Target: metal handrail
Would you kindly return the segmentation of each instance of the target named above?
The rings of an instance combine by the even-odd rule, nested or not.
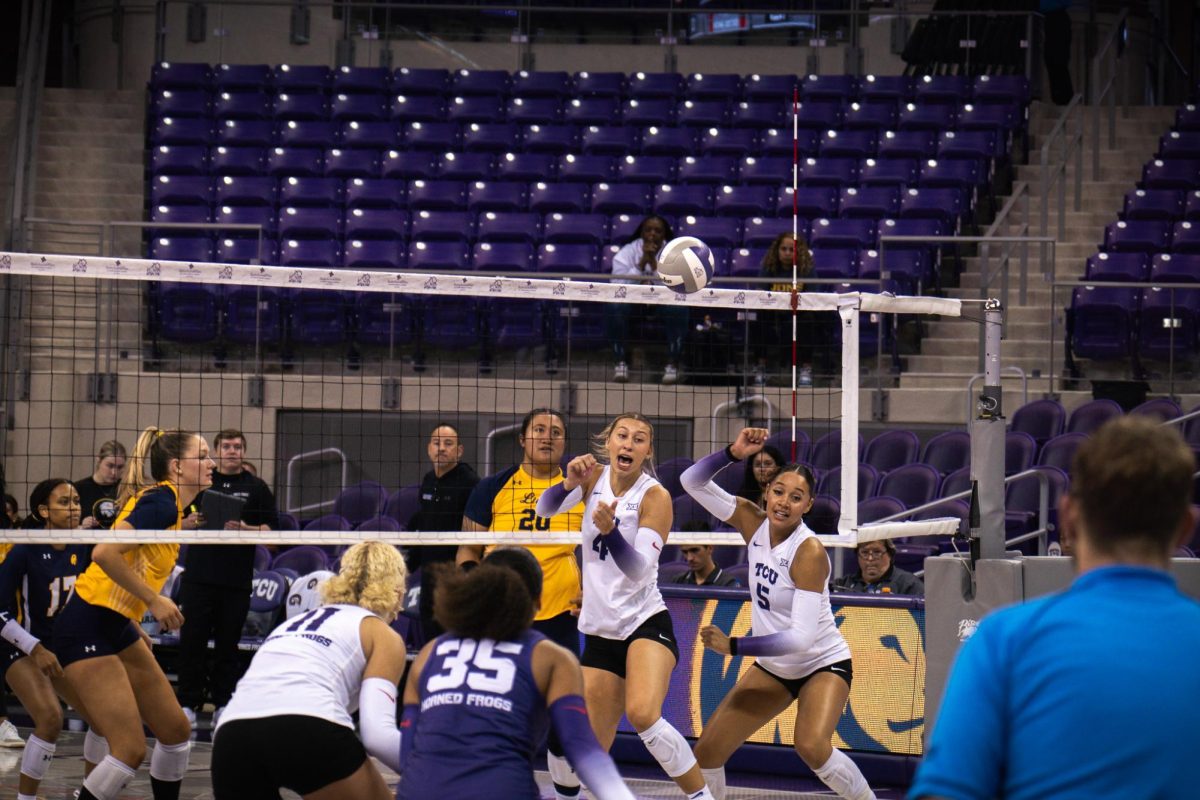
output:
[[[760,403],[765,406],[767,411],[766,422],[766,427],[771,430],[775,408],[774,403],[763,394],[752,394],[740,399],[725,401],[714,406],[711,413],[710,436],[710,445],[714,446],[718,440],[717,429],[719,414],[730,408],[740,408],[745,404]]]
[[[482,466],[483,474],[488,475],[493,473],[492,464],[495,444],[495,440],[499,435],[521,430],[521,423],[516,423],[494,428],[487,433],[485,440]]]
[[[334,499],[300,506],[294,504],[294,500],[299,500],[293,496],[298,484],[295,478],[295,471],[301,462],[307,460],[316,460],[323,461],[340,459],[342,468],[339,492],[347,486],[349,475],[349,461],[344,451],[335,447],[329,447],[297,454],[289,459],[285,471],[286,480],[285,493],[285,503],[286,513],[292,514],[325,508],[336,504],[336,494]]]
[[[1093,138],[1093,180],[1100,180],[1101,105],[1107,98],[1108,104],[1108,137],[1110,149],[1116,149],[1116,118],[1115,107],[1116,99],[1115,84],[1121,72],[1118,66],[1122,56],[1121,48],[1113,48],[1114,43],[1123,35],[1127,24],[1128,8],[1124,8],[1114,22],[1112,31],[1091,61],[1092,89],[1091,105],[1093,112],[1092,134]],[[1111,47],[1114,55],[1107,62],[1111,64],[1110,76],[1101,89],[1101,67]],[[1123,101],[1123,115],[1128,116],[1128,90]]]
[[[1040,149],[1041,187],[1041,235],[1046,236],[1049,230],[1049,200],[1052,183],[1058,187],[1058,238],[1065,238],[1065,227],[1067,166],[1073,154],[1075,159],[1075,180],[1074,211],[1082,210],[1082,183],[1084,136],[1083,113],[1082,109],[1083,99],[1082,94],[1076,94],[1064,109]],[[1057,141],[1061,139],[1061,159],[1051,165],[1050,154]],[[1068,121],[1074,112],[1078,112],[1074,133],[1068,133]]]

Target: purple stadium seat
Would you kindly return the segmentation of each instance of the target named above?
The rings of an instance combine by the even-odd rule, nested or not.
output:
[[[405,193],[406,186],[402,181],[383,178],[373,179],[355,178],[345,182],[344,201],[347,208],[368,208],[399,209],[406,205]]]
[[[860,501],[857,506],[858,510],[857,517],[859,524],[866,524],[879,521],[885,518],[901,514],[906,510],[905,504],[896,498],[885,496],[868,497]]]
[[[841,128],[843,104],[839,101],[821,100],[812,100],[799,103],[797,123],[800,129],[823,131]]]
[[[898,188],[887,186],[868,186],[842,188],[839,203],[841,217],[849,218],[861,218],[876,221],[882,218],[898,216],[900,209],[900,192]]]
[[[296,545],[276,554],[270,567],[275,571],[281,568],[292,569],[302,575],[328,568],[328,554],[316,545]],[[318,518],[305,525],[303,530],[321,530],[348,531],[353,529],[348,521],[335,514],[329,514]]]
[[[678,160],[677,167],[677,178],[680,183],[691,184],[727,185],[734,182],[737,172],[737,159],[732,156],[708,155],[701,157],[687,155]]]
[[[882,134],[878,143],[878,155],[880,159],[923,159],[931,157],[936,153],[937,140],[935,133],[924,130],[903,130],[899,131],[887,131]]]
[[[389,109],[389,115],[392,121],[408,126],[414,122],[433,123],[445,123],[447,110],[446,101],[440,96],[421,95],[398,93],[391,97]]]
[[[497,97],[507,94],[509,90],[510,74],[504,70],[474,70],[462,69],[453,73],[449,92],[460,95],[481,95]]]
[[[419,485],[405,486],[388,496],[383,513],[397,521],[406,530],[412,518],[420,508]]]
[[[388,118],[388,111],[382,94],[346,94],[338,93],[331,98],[329,109],[331,119],[339,121],[352,120],[382,121]]]
[[[794,91],[802,81],[795,74],[777,74],[767,75],[753,74],[746,77],[743,84],[742,94],[748,99],[758,99],[783,103],[790,103]]]
[[[913,508],[929,502],[934,499],[941,480],[941,474],[931,466],[920,463],[909,463],[895,468],[883,476],[878,485],[877,493],[881,496],[894,497],[908,508]]]
[[[736,129],[758,130],[775,128],[781,130],[788,122],[786,115],[787,106],[782,102],[772,101],[760,102],[748,101],[734,104],[730,110],[729,119],[729,124]]]
[[[770,128],[760,132],[759,155],[766,156],[782,156],[790,159],[795,151],[802,157],[815,156],[819,147],[819,132],[815,130],[799,130],[794,138],[790,127],[787,128]]]
[[[575,93],[582,97],[618,97],[624,93],[626,77],[622,72],[589,72],[583,71],[575,74],[573,81]]]
[[[257,225],[266,236],[276,236],[276,220],[272,209],[267,206],[219,206],[210,221],[225,225]],[[254,230],[238,228],[224,228],[217,231],[217,236],[238,239],[247,238],[257,240],[259,232]]]
[[[776,213],[781,216],[791,215],[794,209],[801,218],[823,218],[836,217],[838,212],[838,191],[835,187],[817,186],[802,186],[795,193],[790,186],[786,186],[781,190],[776,207]]]
[[[289,576],[280,571],[268,569],[257,572],[253,578],[249,609],[241,631],[241,637],[252,640],[265,638],[276,626],[283,617],[290,580]]]
[[[643,130],[641,137],[641,149],[643,156],[666,156],[674,158],[680,158],[696,151],[697,132],[692,129],[677,127],[663,127],[652,125]]]
[[[506,350],[539,346],[547,342],[547,334],[544,304],[536,301],[514,300],[491,302],[487,310],[487,327],[491,334],[493,344],[496,348]]]
[[[617,97],[577,97],[567,102],[563,107],[562,113],[564,122],[574,125],[589,126],[607,126],[620,119],[620,106]]]
[[[850,75],[819,75],[811,74],[804,77],[800,83],[801,98],[806,101],[811,99],[818,100],[831,100],[844,103],[856,94],[857,86],[857,79]]]
[[[219,64],[212,69],[211,76],[217,91],[232,90],[252,90],[267,91],[272,85],[273,77],[271,68],[265,64]]]
[[[680,529],[689,525],[701,525],[706,526],[708,530],[715,530],[718,524],[717,520],[689,495],[684,494],[673,499],[673,529]]]
[[[799,166],[800,172],[800,186],[829,186],[840,187],[852,184],[856,181],[858,163],[855,159],[822,157],[818,158],[809,157],[801,161]]]
[[[674,100],[663,98],[630,98],[622,104],[622,117],[625,125],[638,127],[659,126],[669,126],[674,123],[675,105]]]
[[[405,264],[404,247],[399,240],[360,240],[347,237],[343,257],[343,266],[349,269],[394,271],[403,268]]]
[[[555,155],[543,153],[513,153],[509,152],[498,157],[492,176],[498,180],[528,182],[544,180],[554,175],[555,167]]]
[[[512,75],[510,89],[513,96],[528,97],[547,97],[558,98],[567,96],[571,91],[572,84],[570,75],[566,72],[560,71],[528,71],[522,70]]]
[[[376,515],[358,524],[355,528],[356,531],[373,532],[397,532],[402,529],[398,522],[390,517],[381,515]]]
[[[1151,259],[1150,280],[1176,282],[1200,282],[1200,255],[1192,254],[1157,253]]]
[[[153,313],[154,329],[161,338],[168,341],[184,343],[207,343],[216,339],[218,322],[217,293],[214,287],[198,284],[174,283],[162,283],[157,293]],[[170,258],[164,255],[151,257]]]
[[[279,206],[328,207],[340,205],[343,183],[335,178],[323,177],[286,177],[280,179],[277,195]]]
[[[516,96],[509,100],[507,108],[507,119],[511,122],[525,125],[532,124],[550,124],[558,122],[562,116],[559,98],[553,97]]]
[[[293,239],[334,239],[339,237],[340,213],[334,208],[313,208],[289,206],[280,209],[279,215],[278,232],[281,237]]]
[[[212,73],[208,64],[181,62],[159,62],[152,67],[150,81],[150,86],[155,89],[175,88],[184,89],[206,89],[212,80]]]
[[[470,262],[470,256],[465,241],[423,241],[419,240],[412,243],[409,250],[409,268],[424,272],[449,272],[467,270]]]
[[[204,237],[208,235],[208,231],[200,230],[193,230],[167,227],[172,224],[185,224],[208,223],[212,221],[212,216],[207,207],[199,205],[189,205],[173,206],[161,205],[150,208],[151,222],[164,223],[163,227],[149,228],[151,237],[179,235],[185,237]]]
[[[834,249],[818,249],[813,251],[813,269],[815,277],[847,280],[852,280],[858,277],[860,268],[859,253],[857,249],[836,248]]]
[[[284,239],[280,242],[279,253],[279,262],[283,266],[320,267],[334,268],[338,266],[342,260],[338,242],[334,240],[304,239]],[[304,292],[306,298],[317,293]]]
[[[879,472],[869,464],[859,463],[857,469],[858,478],[856,492],[859,499],[875,496],[875,488],[879,481]],[[817,487],[817,493],[840,498],[842,474],[842,469],[840,465],[821,473]]]
[[[342,123],[338,137],[341,147],[356,150],[360,149],[371,150],[389,150],[397,147],[400,140],[399,133],[394,123],[385,121],[350,120]]]
[[[696,99],[725,99],[736,96],[741,92],[742,80],[739,75],[730,73],[694,73],[687,76],[684,91],[686,97]]]
[[[528,205],[530,211],[542,214],[555,212],[580,213],[586,211],[589,203],[589,185],[581,183],[547,183],[539,181],[530,185]]]
[[[208,154],[206,148],[198,145],[159,145],[151,150],[150,169],[152,175],[205,175],[208,170]]]
[[[1026,112],[1024,108],[1013,105],[995,104],[977,104],[967,103],[960,108],[957,118],[957,126],[960,131],[989,131],[1003,137],[1018,128],[1024,127],[1026,120]]]
[[[426,241],[467,241],[474,238],[474,217],[467,211],[419,210],[412,215],[411,236]]]
[[[1200,253],[1200,222],[1181,221],[1174,224],[1171,236],[1172,240],[1171,249],[1172,253]]]
[[[1073,291],[1069,317],[1073,331],[1071,338],[1072,351],[1079,357],[1098,359],[1124,358],[1131,354],[1131,336],[1134,316],[1140,294],[1137,290],[1098,286],[1083,286]]]
[[[334,514],[342,516],[353,526],[381,512],[385,503],[387,494],[382,485],[373,481],[363,481],[359,483],[343,488],[336,498],[334,505]]]
[[[214,135],[213,122],[206,118],[189,118],[161,117],[154,121],[151,130],[151,142],[156,145],[164,144],[173,145],[209,145]]]
[[[477,237],[479,241],[490,242],[521,242],[531,244],[540,237],[540,223],[538,215],[526,212],[487,211],[479,215]]]
[[[675,117],[676,125],[695,127],[712,127],[726,124],[729,116],[729,105],[726,100],[712,99],[705,100],[695,99],[687,99],[677,105]]]
[[[1171,234],[1171,225],[1164,221],[1118,221],[1105,227],[1104,248],[1110,252],[1128,252],[1151,253],[1167,249]]]
[[[792,436],[790,428],[786,428],[770,435],[767,440],[767,444],[778,449],[786,461],[793,463],[806,462],[809,454],[810,442],[808,434],[802,429],[798,427],[796,431],[796,451],[793,458],[792,451]]]
[[[916,78],[914,84],[914,94],[916,101],[944,103],[960,105],[971,95],[971,82],[968,77],[959,75],[952,76],[946,75],[926,75]]]
[[[419,95],[444,95],[450,90],[450,72],[443,69],[431,69],[409,68],[405,67],[396,70],[393,74],[391,80],[392,91],[400,93]]]
[[[771,245],[776,237],[784,233],[793,234],[793,220],[788,218],[768,217],[769,218],[753,217],[745,220],[745,225],[743,235],[743,245],[748,248],[765,248]],[[807,238],[807,226],[802,219],[799,226],[801,235]]]
[[[809,243],[814,250],[826,248],[850,248],[857,250],[872,247],[876,244],[877,232],[875,223],[869,219],[832,219],[822,218],[813,221]]]
[[[1018,430],[1009,430],[1005,437],[1005,475],[1012,475],[1026,470],[1032,467],[1039,444],[1031,434]],[[1055,402],[1053,401],[1034,401],[1038,402]],[[1014,422],[1018,421],[1014,415]]]
[[[435,210],[439,211],[460,210],[465,206],[466,194],[464,183],[457,181],[425,180],[415,180],[409,183],[408,196],[408,202],[409,208],[415,211],[420,210]]]
[[[1200,107],[1193,103],[1187,103],[1176,110],[1176,120],[1174,128],[1181,131],[1191,131],[1200,130]]]
[[[1054,437],[1047,441],[1040,451],[1036,461],[1036,466],[1046,466],[1055,467],[1069,474],[1075,452],[1082,443],[1087,440],[1088,435],[1084,433],[1073,433],[1067,432]]]
[[[1066,421],[1066,413],[1061,403],[1055,400],[1042,399],[1029,402],[1018,408],[1011,417],[1010,430],[1029,434],[1040,445],[1049,439],[1063,433]]]
[[[766,185],[741,186],[725,185],[718,189],[715,196],[714,211],[716,215],[742,218],[756,216],[772,216],[774,209],[774,189]]]
[[[670,217],[687,215],[706,216],[712,212],[714,191],[711,186],[660,184],[654,191],[653,209],[656,213]]]
[[[273,237],[264,237],[260,245],[258,238],[242,238],[226,237],[217,239],[216,261],[220,263],[249,264],[272,264],[278,262],[278,241]],[[278,306],[272,312],[278,314]],[[227,327],[226,333],[228,337],[229,332]]]
[[[957,158],[971,158],[988,160],[1005,156],[1007,149],[1002,138],[993,131],[982,130],[944,131],[938,139],[937,154],[938,159]]]
[[[804,517],[805,524],[817,534],[836,534],[840,517],[840,503],[837,498],[826,495],[819,495],[814,498],[812,507]]]
[[[1039,513],[1040,491],[1040,480],[1035,476],[1030,476],[1008,483],[1006,490],[1005,505],[1007,513],[1021,516],[1026,519],[1026,530],[1033,530]],[[1035,469],[1049,479],[1048,511],[1050,524],[1054,524],[1057,519],[1058,498],[1069,489],[1069,477],[1063,470],[1048,466],[1040,466]]]
[[[1200,132],[1194,131],[1181,131],[1173,130],[1163,135],[1160,140],[1157,156],[1161,158],[1200,158]]]
[[[1200,187],[1200,159],[1184,159],[1171,158],[1167,159],[1154,159],[1143,167],[1141,187],[1147,189],[1163,189],[1190,190]]]
[[[390,209],[366,208],[353,208],[346,211],[344,215],[342,229],[344,237],[348,239],[375,240],[395,240],[407,238],[409,227],[409,218],[407,213],[399,213]]]
[[[151,113],[156,117],[191,118],[203,118],[209,116],[210,96],[206,88],[195,89],[173,88],[160,88],[152,91],[150,102]]]
[[[1125,194],[1122,217],[1126,220],[1144,220],[1171,221],[1183,217],[1185,213],[1186,194],[1182,191],[1166,189],[1136,189]]]
[[[1127,252],[1101,252],[1088,258],[1086,265],[1085,278],[1090,281],[1126,281],[1135,282],[1148,280],[1149,272],[1149,259],[1145,253]]]
[[[356,293],[353,311],[355,324],[354,329],[355,340],[360,344],[392,346],[411,343],[416,338],[414,305],[401,296],[374,292],[368,293]]]
[[[272,558],[271,551],[264,545],[259,544],[255,545],[254,568],[255,572],[260,572],[268,569]]]
[[[889,430],[881,433],[867,443],[863,458],[864,463],[872,465],[881,474],[885,474],[900,466],[917,461],[920,450],[920,444],[916,435],[909,430]]]
[[[953,188],[960,189],[969,194],[972,190],[988,177],[986,167],[981,159],[928,159],[921,162],[917,185],[922,188]]]
[[[673,181],[676,162],[675,158],[668,156],[640,156],[628,155],[618,161],[618,179],[627,183],[638,183],[661,184]]]
[[[391,75],[388,69],[380,67],[363,67],[343,66],[333,71],[331,90],[336,93],[384,94],[391,88]]]
[[[843,128],[847,130],[855,130],[870,131],[878,134],[895,129],[897,118],[897,107],[895,101],[885,100],[867,100],[860,102],[853,102],[845,110],[843,124]]]
[[[1071,414],[1066,427],[1066,433],[1091,434],[1109,420],[1122,416],[1123,411],[1120,405],[1113,400],[1105,398],[1089,401],[1076,408]]]
[[[429,180],[434,178],[438,172],[435,163],[435,157],[431,152],[422,150],[389,150],[383,154],[381,166],[381,174],[384,179],[418,179]]]
[[[1013,104],[1023,106],[1028,105],[1030,98],[1030,88],[1028,79],[1024,76],[1012,75],[983,75],[975,78],[972,90],[972,96],[975,102]]]
[[[433,150],[439,152],[453,151],[459,146],[460,138],[460,126],[451,122],[430,122],[414,121],[403,126],[404,140],[406,147],[411,150]]]
[[[557,273],[561,274],[594,272],[598,269],[597,249],[594,245],[577,243],[558,244],[549,243],[540,245],[537,249],[536,269],[541,272]]]
[[[477,180],[468,184],[467,207],[472,212],[500,211],[513,212],[526,208],[525,184],[512,182],[494,182]]]
[[[1186,207],[1184,213],[1184,218],[1190,221],[1200,221],[1200,190],[1187,192],[1186,197]]]
[[[686,215],[679,218],[675,230],[677,236],[694,236],[701,239],[714,249],[727,249],[736,247],[742,242],[742,226],[740,221],[732,218],[710,217],[694,215]]]
[[[279,146],[286,148],[325,148],[335,144],[339,127],[333,123],[322,120],[288,120],[277,125],[276,139]]]
[[[474,122],[462,127],[462,150],[469,152],[480,152],[496,154],[508,151],[519,141],[521,127],[511,122]]]
[[[814,470],[823,472],[840,465],[841,459],[841,431],[830,431],[817,439],[812,448],[810,462]],[[863,441],[860,433],[857,449],[860,459],[863,447]]]
[[[895,101],[905,101],[913,97],[914,87],[914,78],[910,76],[899,75],[881,76],[870,74],[860,79],[858,87],[858,94],[861,99],[887,99]]]
[[[822,157],[846,157],[858,159],[875,156],[877,147],[877,135],[871,130],[828,130],[821,137],[818,153]]]
[[[472,269],[488,273],[534,271],[534,253],[532,244],[521,242],[481,242],[475,245],[472,261]]]
[[[601,155],[592,153],[583,155],[571,154],[562,155],[557,158],[557,174],[560,180],[591,183],[612,180],[616,175],[617,157],[612,155]]]
[[[542,240],[549,243],[571,243],[571,242],[600,245],[608,241],[608,219],[602,214],[566,214],[559,211],[546,215],[544,219]]]
[[[265,149],[258,147],[237,147],[221,145],[212,149],[210,156],[210,173],[218,175],[257,175],[262,173],[265,160]]]
[[[267,93],[260,91],[222,91],[214,96],[212,107],[212,117],[221,122],[228,120],[269,120],[272,115],[272,106],[270,97]]]
[[[936,435],[925,444],[920,461],[931,466],[941,474],[944,475],[969,466],[970,456],[970,438],[967,432],[959,430],[953,430]]]
[[[491,175],[493,156],[488,152],[446,152],[439,158],[435,159],[439,179],[451,181],[475,181],[487,179]]]
[[[592,186],[590,210],[595,213],[614,214],[622,213],[637,214],[645,214],[650,212],[652,187],[646,183],[613,183],[601,182]]]
[[[686,562],[676,560],[666,561],[664,552],[664,560],[659,564],[657,581],[659,585],[675,583],[678,578],[688,572],[688,567]]]
[[[565,153],[575,150],[578,138],[576,126],[570,125],[538,125],[527,126],[522,133],[522,147],[525,152],[542,153]]]
[[[1148,399],[1130,411],[1130,415],[1141,415],[1152,418],[1160,422],[1172,420],[1182,415],[1182,410],[1175,401],[1164,397]]]
[[[153,179],[151,186],[151,206],[194,205],[211,205],[213,194],[212,180],[205,176],[176,176],[160,175]]]
[[[350,178],[358,177],[363,178],[379,177],[380,167],[379,155],[377,151],[331,148],[325,152],[324,161],[324,174],[329,177]]]
[[[216,188],[216,202],[218,206],[227,205],[274,206],[276,202],[277,190],[277,182],[272,178],[260,176],[224,176],[215,180]],[[211,199],[211,190],[207,197]]]
[[[792,161],[790,157],[776,156],[750,156],[742,159],[739,168],[740,182],[744,184],[765,184],[773,187],[778,187],[785,182],[792,171]]]
[[[634,152],[638,146],[638,132],[636,128],[617,125],[591,125],[583,128],[580,135],[580,150],[585,154],[591,156],[624,156]]]
[[[898,130],[926,130],[936,133],[955,127],[956,111],[952,106],[932,104],[927,102],[911,102],[901,106],[897,126]]]
[[[714,127],[699,131],[698,147],[701,154],[709,158],[724,156],[730,157],[736,160],[744,157],[755,151],[758,145],[756,132],[748,129],[741,129],[719,128]],[[736,162],[734,168],[736,173]]]
[[[943,479],[938,492],[938,497],[948,497],[971,489],[970,466],[965,466],[946,475]]]
[[[264,120],[225,120],[216,124],[214,141],[217,145],[232,146],[244,146],[264,148],[274,143],[274,123]]]
[[[322,174],[323,160],[321,149],[313,147],[277,147],[268,149],[266,159],[266,173],[273,176],[318,176]]]
[[[907,158],[883,158],[873,159],[869,158],[860,163],[859,182],[860,186],[889,186],[905,189],[916,182],[919,172],[917,159]]]
[[[669,98],[673,99],[682,93],[684,86],[684,77],[677,73],[659,73],[637,72],[629,75],[627,94],[633,98]]]
[[[332,84],[332,70],[327,66],[295,65],[282,64],[275,68],[273,76],[273,83],[278,91],[313,92],[326,92]]]
[[[761,263],[763,256],[763,252],[757,249],[737,248],[732,251],[730,257],[730,276],[737,278],[750,277],[759,277],[761,270]],[[749,288],[758,288],[756,285]]]
[[[327,98],[322,94],[293,93],[281,92],[275,96],[272,111],[273,118],[277,120],[299,121],[301,120],[320,121],[329,119],[329,106]]]
[[[681,473],[694,464],[692,459],[684,457],[676,457],[656,465],[656,473],[659,481],[668,491],[672,499],[686,495],[680,482]]]
[[[951,188],[911,188],[904,191],[901,196],[901,217],[907,219],[930,219],[938,221],[949,231],[956,231],[958,221],[966,209],[966,204],[963,191]]]

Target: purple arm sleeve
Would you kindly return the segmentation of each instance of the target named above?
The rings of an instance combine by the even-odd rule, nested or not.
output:
[[[561,742],[566,757],[596,800],[634,800],[634,796],[623,781],[610,756],[600,746],[592,730],[583,698],[577,695],[569,695],[558,698],[549,708],[551,723]]]
[[[621,533],[619,526],[614,526],[613,530],[604,537],[604,541],[611,556],[618,567],[625,576],[633,580],[639,580],[648,567],[648,561]]]
[[[400,764],[402,770],[412,752],[416,723],[419,713],[419,706],[415,704],[404,704],[402,712],[400,726],[401,735],[400,750]]]
[[[734,637],[736,641],[736,655],[759,656],[777,656],[796,652],[802,649],[804,643],[801,636],[794,629],[762,636]]]
[[[737,507],[736,499],[712,480],[723,469],[736,462],[730,454],[729,449],[725,448],[702,458],[682,473],[681,484],[690,496],[719,520],[726,521],[732,517]]]
[[[559,482],[542,492],[538,500],[535,511],[538,516],[548,519],[574,506],[582,500],[582,492],[579,486],[569,492],[565,490],[563,483]]]
[[[794,594],[791,612],[791,625],[787,630],[760,636],[738,637],[730,642],[736,655],[767,656],[781,655],[802,651],[814,640],[817,629],[817,621],[821,612],[822,594],[797,588]]]

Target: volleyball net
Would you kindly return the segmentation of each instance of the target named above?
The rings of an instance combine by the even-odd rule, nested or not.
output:
[[[834,477],[858,474],[861,367],[900,315],[961,316],[959,300],[883,295],[852,284],[815,286],[795,295],[764,283],[722,284],[685,296],[653,283],[613,283],[588,275],[393,272],[320,266],[235,264],[43,253],[0,253],[4,346],[0,363],[7,487],[25,513],[30,489],[44,478],[90,476],[101,444],[115,439],[130,448],[147,425],[195,430],[211,442],[218,431],[239,430],[247,440],[247,464],[273,489],[286,529],[266,532],[188,531],[187,542],[347,544],[371,537],[407,546],[496,542],[498,533],[405,530],[419,503],[416,487],[429,467],[428,438],[439,422],[457,428],[467,462],[482,476],[521,462],[521,421],[532,408],[555,408],[567,422],[561,463],[588,450],[591,437],[620,412],[639,411],[655,424],[655,456],[660,476],[675,500],[674,544],[742,544],[681,492],[677,476],[691,461],[727,444],[745,424],[768,427],[785,460],[810,463],[818,475],[819,502],[809,523],[829,545],[850,547],[866,539],[955,533],[959,519],[858,525],[856,481]],[[576,543],[578,534],[530,530],[500,536],[511,543]],[[180,540],[179,531],[120,533],[120,540]],[[721,474],[724,487],[736,493],[748,468],[741,464]],[[8,531],[10,541],[45,541],[45,531]],[[793,312],[800,356],[793,360]],[[96,532],[80,530],[78,541],[95,541]]]

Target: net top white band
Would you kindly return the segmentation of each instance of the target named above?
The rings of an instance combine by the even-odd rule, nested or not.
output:
[[[230,264],[29,253],[0,252],[0,274],[87,279],[146,280],[223,285],[253,285],[283,289],[316,289],[415,294],[450,294],[480,297],[587,302],[629,303],[755,310],[790,310],[792,293],[730,289],[706,289],[686,295],[656,284],[631,285],[561,279],[492,277],[482,273],[433,274],[294,267],[234,265]],[[844,293],[802,292],[799,296],[798,311],[835,311],[849,305],[870,312],[961,316],[961,301],[951,298],[911,297],[855,292]]]

